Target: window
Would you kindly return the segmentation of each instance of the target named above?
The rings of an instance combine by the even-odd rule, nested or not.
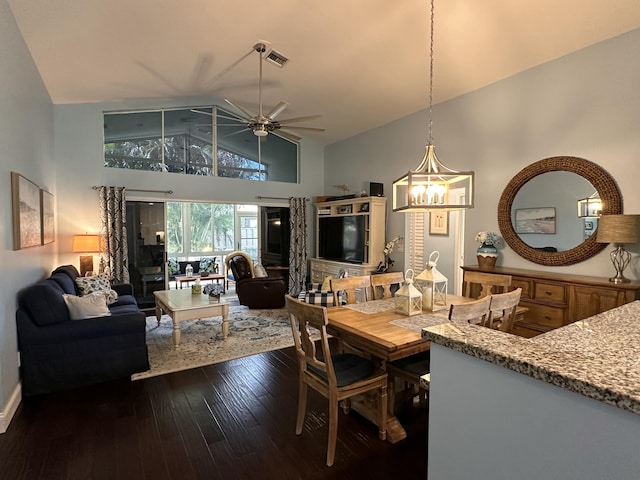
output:
[[[258,255],[257,205],[241,205],[195,202],[167,202],[167,249],[169,256],[187,259],[205,256],[223,256],[238,248],[244,251],[254,258]]]
[[[265,137],[258,137],[231,113],[214,106],[192,108],[135,112],[104,113],[104,165],[108,167],[198,175],[248,179],[258,181],[275,181],[298,183],[298,144],[272,133]]]

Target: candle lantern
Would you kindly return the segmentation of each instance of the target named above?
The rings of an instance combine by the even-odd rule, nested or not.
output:
[[[447,290],[447,279],[442,273],[438,271],[436,267],[439,256],[439,251],[433,251],[430,255],[425,270],[416,277],[416,287],[422,292],[422,309],[429,311],[434,311],[447,308],[446,294]]]
[[[401,314],[410,316],[422,313],[422,294],[413,284],[414,271],[412,269],[408,269],[405,274],[405,283],[395,294],[395,311]]]

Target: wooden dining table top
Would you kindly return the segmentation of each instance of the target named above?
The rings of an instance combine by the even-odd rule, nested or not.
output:
[[[383,360],[391,361],[424,351],[429,350],[429,342],[423,339],[420,332],[397,325],[390,322],[406,319],[416,319],[425,321],[425,326],[429,326],[447,322],[449,308],[450,304],[460,304],[475,300],[471,298],[447,294],[447,307],[433,312],[424,311],[419,315],[410,317],[396,312],[393,308],[393,300],[378,300],[347,306],[327,307],[328,321],[327,331],[331,334],[340,338],[352,346],[367,352]],[[377,311],[385,307],[389,309]],[[365,313],[368,309],[373,313]]]

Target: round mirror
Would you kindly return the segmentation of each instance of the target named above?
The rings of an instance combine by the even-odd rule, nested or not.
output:
[[[535,263],[550,266],[563,266],[581,262],[601,251],[607,245],[598,243],[592,232],[597,221],[589,223],[577,215],[577,201],[597,192],[602,202],[602,214],[622,214],[622,200],[620,192],[613,178],[597,164],[581,158],[564,156],[544,159],[525,167],[507,185],[498,203],[498,224],[502,235],[508,245],[520,256]],[[592,231],[585,231],[590,226]]]

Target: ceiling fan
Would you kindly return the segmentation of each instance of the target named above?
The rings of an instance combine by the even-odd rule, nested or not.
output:
[[[229,135],[235,135],[251,129],[257,137],[266,137],[269,133],[277,131],[278,134],[293,141],[302,139],[288,130],[324,132],[323,128],[292,126],[290,124],[319,118],[323,115],[314,115],[278,120],[275,118],[289,106],[287,102],[281,101],[265,115],[263,110],[262,91],[263,82],[262,77],[263,55],[266,50],[266,44],[258,42],[253,46],[253,50],[258,53],[259,63],[259,109],[257,114],[253,114],[244,108],[227,99],[224,100],[240,114],[232,113],[237,118],[218,115],[218,117],[239,122],[240,123],[230,123],[218,124],[218,126],[232,126],[237,127],[243,124],[246,127]],[[192,110],[197,113],[201,113],[213,116],[212,113],[195,110]]]

